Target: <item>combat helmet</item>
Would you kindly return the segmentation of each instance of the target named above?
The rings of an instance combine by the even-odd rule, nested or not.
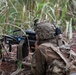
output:
[[[50,22],[46,21],[44,22],[38,23],[36,30],[36,34],[37,34],[39,39],[42,40],[53,39],[54,37],[55,30],[54,29],[54,25]]]

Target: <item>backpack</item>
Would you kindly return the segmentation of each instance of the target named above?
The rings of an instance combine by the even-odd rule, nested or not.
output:
[[[47,47],[51,47],[54,52],[58,54],[63,61],[64,61],[65,65],[64,67],[61,67],[60,62],[56,60],[53,61],[53,68],[49,67],[48,70],[52,70],[55,74],[56,72],[56,75],[61,75],[57,73],[62,71],[60,70],[62,69],[64,74],[60,74],[62,75],[74,75],[72,74],[76,75],[76,67],[73,63],[76,61],[74,60],[76,59],[72,59],[71,61],[67,61],[67,60],[71,60],[69,59],[65,58],[63,54],[60,49],[60,48],[64,49],[62,48],[67,49],[65,46],[57,47],[54,46],[50,43],[43,43],[42,45],[46,46]],[[69,48],[69,54],[71,59],[72,57],[73,56],[75,58],[76,57],[76,53],[75,53],[71,50]],[[74,71],[73,72],[73,70],[74,70]],[[65,73],[66,73],[67,74],[65,74]],[[48,75],[49,75],[49,74],[48,73]]]

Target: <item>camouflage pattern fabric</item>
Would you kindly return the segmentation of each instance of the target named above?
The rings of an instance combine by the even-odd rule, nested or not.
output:
[[[54,31],[55,33],[54,29],[54,25],[49,22],[41,22],[43,23],[39,23],[37,26],[36,33],[38,36],[40,40],[41,38],[41,40],[54,38]]]
[[[72,52],[69,51],[71,51],[70,48],[64,46],[67,45],[65,42],[63,44],[63,38],[57,38],[59,39],[55,38],[54,34],[55,32],[54,25],[53,25],[49,22],[41,22],[43,23],[39,23],[36,30],[36,33],[38,37],[38,41],[36,41],[40,43],[38,45],[40,46],[37,46],[32,58],[31,65],[31,70],[34,75],[70,75],[70,70],[72,75],[73,74],[76,72],[76,71],[74,72],[71,71],[72,67],[73,69],[72,65],[67,68],[66,65],[67,61],[66,63],[66,59],[68,62],[71,62],[76,56],[76,54],[75,54]],[[61,51],[60,56],[57,51],[56,53],[51,46],[43,45],[44,43],[48,43],[46,44],[51,43],[53,47],[54,46],[55,48],[59,48],[59,51]],[[63,56],[63,60],[61,56],[62,56],[61,54],[63,54],[64,58]],[[60,45],[56,44],[59,43],[60,43]],[[74,54],[72,56],[72,53]],[[73,56],[75,55],[75,57]]]
[[[39,46],[35,52],[33,56],[32,63],[32,71],[34,75],[72,75],[73,74],[75,74],[76,68],[75,71],[73,70],[72,72],[71,71],[72,69],[73,68],[68,68],[66,67],[66,63],[65,63],[63,59],[62,61],[62,59],[57,53],[53,51],[51,47],[48,46],[48,47],[45,45],[41,45],[43,44],[39,45]],[[60,49],[61,51],[61,55],[62,53],[65,58],[66,59],[70,62],[74,59],[72,58],[74,57],[70,56],[70,50],[69,50],[65,47],[61,47]],[[72,73],[71,74],[69,73],[71,72]],[[74,71],[74,73],[73,72]]]

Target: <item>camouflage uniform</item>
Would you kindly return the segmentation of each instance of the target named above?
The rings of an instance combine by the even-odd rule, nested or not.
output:
[[[54,47],[58,47],[57,42],[56,38],[55,40],[54,32],[54,28],[50,22],[49,23],[47,22],[42,22],[44,23],[40,23],[37,27],[36,33],[38,36],[39,44],[38,42],[39,45],[36,49],[34,55],[33,53],[32,61],[32,65],[31,70],[32,68],[32,73],[35,75],[69,75],[70,71],[69,73],[69,69],[66,68],[66,65],[63,59],[54,51],[53,50],[50,46],[43,45],[46,44],[47,42],[47,44],[51,43]],[[65,48],[64,52],[62,48],[62,52],[65,58],[66,56],[67,60],[69,57],[69,53],[68,55],[69,50],[67,48],[67,52]]]

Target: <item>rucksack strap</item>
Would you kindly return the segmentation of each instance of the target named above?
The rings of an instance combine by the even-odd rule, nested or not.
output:
[[[54,47],[51,43],[42,43],[44,44],[40,44],[46,46],[47,47],[51,47],[54,52],[56,52],[65,63],[67,65],[69,65],[69,62],[67,60],[60,51],[58,47]]]
[[[52,45],[51,43],[44,43],[40,45],[44,45],[44,46],[52,48],[52,50],[60,56],[61,59],[63,60],[65,63],[66,64],[65,70],[68,73],[69,70],[72,71],[75,70],[75,72],[76,72],[76,66],[73,64],[75,60],[69,61],[67,60],[67,58],[66,59],[60,50],[59,47],[56,47]],[[71,75],[74,74],[74,72],[71,72],[72,74],[70,74]],[[76,54],[73,53],[73,55],[75,55],[76,56]],[[75,74],[76,74],[76,73]]]

